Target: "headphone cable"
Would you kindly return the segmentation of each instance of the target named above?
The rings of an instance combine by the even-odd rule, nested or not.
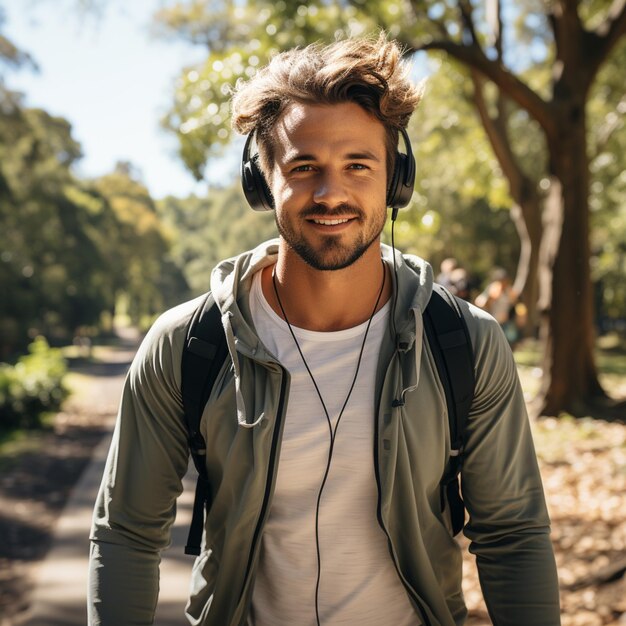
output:
[[[398,278],[396,258],[396,253],[394,231],[395,224],[399,209],[395,206],[392,210],[391,221],[391,238],[392,254],[394,278],[395,285],[394,286],[394,292],[392,300],[391,315],[392,324],[394,336],[394,341],[397,345],[398,339],[398,335],[395,318],[396,309],[398,297]]]
[[[317,561],[317,576],[315,594],[315,606],[317,626],[321,625],[319,613],[319,591],[321,576],[321,557],[319,537],[319,513],[322,495],[330,470],[336,435],[339,424],[356,383],[370,327],[378,307],[385,286],[386,272],[384,263],[381,259],[383,274],[381,284],[375,304],[366,326],[357,361],[355,372],[347,395],[337,419],[334,428],[320,390],[308,364],[295,334],[287,316],[278,292],[275,271],[275,267],[272,273],[272,279],[274,290],[279,306],[304,365],[314,386],[320,401],[329,427],[330,443],[327,462],[322,482],[318,494],[316,505],[315,530]]]

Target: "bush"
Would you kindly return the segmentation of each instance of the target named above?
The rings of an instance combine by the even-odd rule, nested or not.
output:
[[[59,349],[50,348],[45,338],[37,337],[28,348],[29,354],[22,356],[14,366],[4,363],[0,364],[0,432],[20,428],[36,428],[41,426],[43,416],[46,412],[57,411],[68,394],[68,390],[64,384],[64,379],[67,372],[67,365]]]

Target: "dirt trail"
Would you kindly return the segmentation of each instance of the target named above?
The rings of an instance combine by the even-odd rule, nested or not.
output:
[[[55,418],[51,429],[34,434],[25,441],[17,444],[1,459],[0,486],[0,626],[9,626],[15,617],[27,609],[32,588],[32,569],[45,555],[49,547],[53,529],[72,488],[89,462],[94,448],[111,428],[114,421],[125,374],[136,349],[138,337],[127,332],[116,347],[97,347],[94,351],[96,360],[76,360],[70,367],[75,391]]]

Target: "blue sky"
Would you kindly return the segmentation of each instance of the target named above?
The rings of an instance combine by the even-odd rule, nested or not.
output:
[[[204,56],[202,48],[154,39],[149,33],[151,16],[161,3],[157,0],[108,0],[103,16],[81,15],[76,9],[79,0],[0,0],[5,12],[4,34],[18,46],[33,56],[39,67],[39,72],[22,69],[7,76],[8,87],[25,93],[26,105],[44,108],[51,113],[65,117],[72,123],[74,136],[82,145],[84,156],[77,168],[77,174],[86,177],[95,177],[110,172],[118,160],[129,160],[141,171],[143,179],[155,199],[169,194],[181,196],[191,193],[206,194],[207,183],[196,183],[176,156],[176,139],[159,127],[159,119],[169,106],[173,92],[173,83],[182,67],[200,61]],[[223,167],[216,167],[216,180],[224,177]]]

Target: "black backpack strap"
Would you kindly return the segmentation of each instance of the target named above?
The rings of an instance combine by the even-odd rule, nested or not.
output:
[[[450,507],[453,530],[455,535],[462,530],[464,524],[465,508],[460,493],[458,477],[461,470],[462,456],[466,426],[474,394],[475,381],[474,372],[474,359],[468,328],[456,298],[440,285],[435,284],[424,317],[425,331],[445,393],[448,413],[451,442],[451,457],[448,465],[448,469],[442,478],[440,484],[442,511],[447,499]]]
[[[194,314],[189,325],[182,355],[181,376],[181,390],[190,451],[195,466],[198,473],[192,518],[185,554],[199,555],[204,525],[204,515],[210,503],[211,496],[206,467],[206,444],[200,432],[200,423],[204,408],[219,373],[228,353],[225,335],[221,321],[221,313],[210,291]]]

